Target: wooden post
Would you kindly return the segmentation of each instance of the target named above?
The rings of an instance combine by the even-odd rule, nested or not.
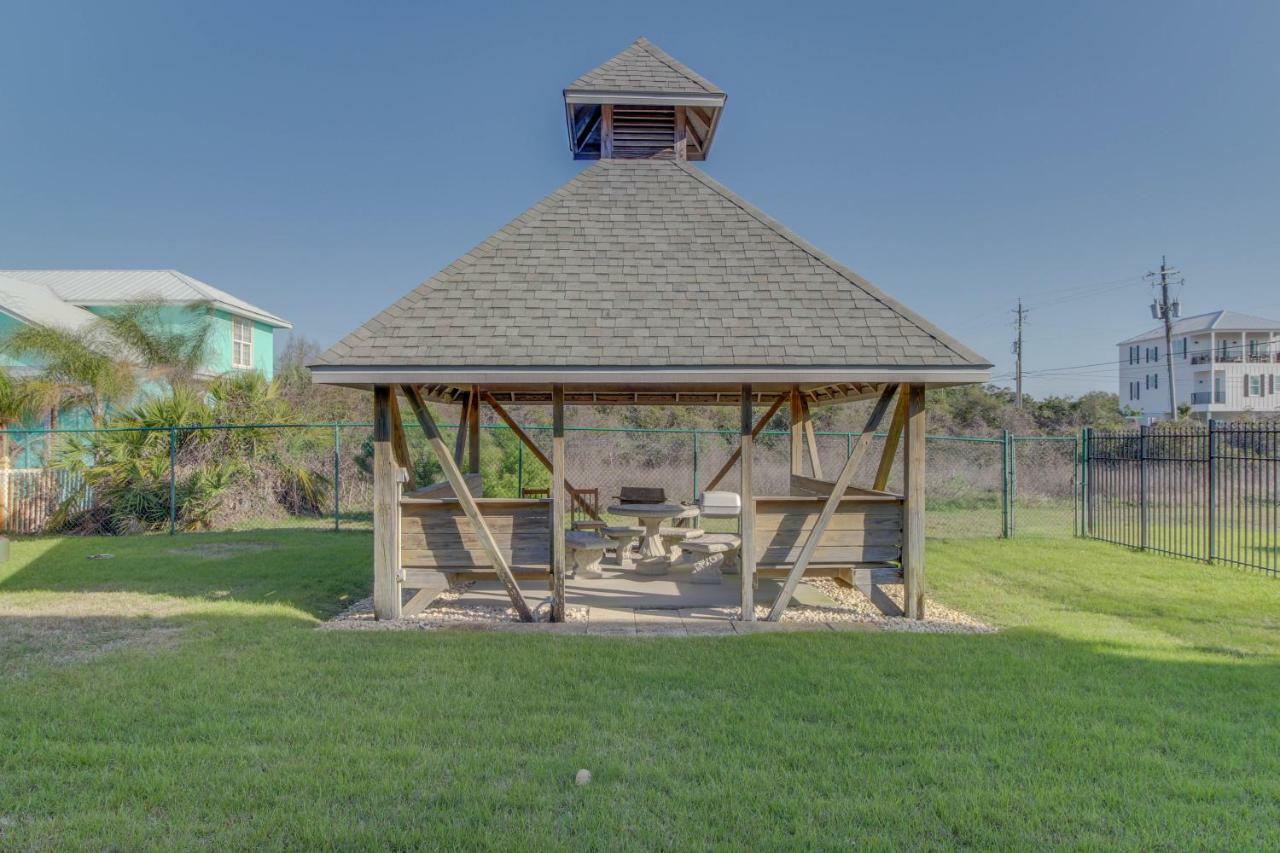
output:
[[[904,459],[904,520],[902,562],[904,577],[904,611],[908,618],[921,619],[925,617],[925,576],[924,572],[925,538],[925,472],[926,450],[925,434],[926,424],[925,389],[922,385],[910,385],[905,389],[908,402],[904,432],[906,439]]]
[[[674,158],[678,160],[687,160],[687,127],[686,106],[675,106],[675,134],[673,150]]]
[[[808,402],[801,397],[803,420],[813,478],[824,479],[823,470],[819,454],[815,430]]]
[[[601,108],[601,159],[609,159],[613,157],[613,144],[614,140],[613,129],[613,105],[604,103]]]
[[[403,384],[402,389],[410,403],[421,426],[464,513],[470,522],[476,536],[508,593],[513,605],[523,622],[533,622],[533,616],[519,589],[505,556],[499,548],[481,514],[460,470],[443,440],[436,424],[416,387]]]
[[[471,401],[468,413],[467,431],[468,435],[468,473],[480,473],[480,414],[479,410],[480,394],[478,386],[473,385],[469,395]]]
[[[882,452],[877,472],[872,486],[874,490],[881,491],[886,490],[891,473],[894,460],[900,441],[907,414],[907,395],[904,389],[900,389],[897,405],[895,411]]]
[[[461,467],[463,463],[463,458],[467,435],[470,409],[473,402],[472,396],[469,392],[462,402],[462,408],[458,420],[458,425],[454,444],[453,457],[456,464]]]
[[[741,540],[740,555],[741,605],[740,620],[750,622],[755,621],[754,590],[756,558],[755,547],[755,509],[752,483],[753,465],[752,386],[742,385],[740,395],[740,491],[741,505],[740,522],[741,526],[740,535]],[[780,396],[777,405],[782,404]]]
[[[552,471],[552,462],[541,450],[502,406],[488,392],[482,392],[481,397],[491,408],[494,412],[522,443],[548,471]],[[575,488],[566,478],[563,485],[578,508],[593,518],[599,520],[598,510],[589,503],[581,496],[573,493]]]
[[[562,385],[553,385],[552,392],[553,424],[551,478],[553,555],[552,576],[552,621],[561,622],[565,620],[565,585],[566,555],[565,530],[565,485],[564,390]]]
[[[790,601],[825,531],[848,488],[855,472],[870,443],[872,436],[888,409],[896,389],[894,385],[885,387],[852,451],[846,461],[831,491],[824,504],[818,519],[810,532],[775,601],[768,616],[769,621],[779,621]]]
[[[741,448],[735,448],[722,466],[706,485],[703,491],[712,491],[728,473],[741,456]],[[752,438],[759,435],[787,399],[787,394],[783,393],[777,397],[765,414],[756,423],[751,432]]]
[[[790,473],[794,476],[804,476],[806,472],[804,466],[805,441],[804,420],[805,414],[802,400],[798,386],[790,390],[789,398],[790,404]]]
[[[8,450],[8,437],[5,433],[3,440],[3,445],[0,449],[0,536],[7,530],[9,485],[11,462]]]
[[[374,387],[373,473],[374,477],[373,513],[374,533],[374,610],[376,619],[398,619],[401,615],[400,561],[400,499],[401,489],[399,469],[395,462],[392,438],[392,409],[394,398],[391,386],[379,385]]]

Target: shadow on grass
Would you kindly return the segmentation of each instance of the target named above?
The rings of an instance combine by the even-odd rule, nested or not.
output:
[[[371,536],[362,531],[262,529],[224,533],[190,533],[111,537],[67,537],[14,540],[9,563],[0,565],[0,592],[127,592],[200,600],[284,604],[319,617],[326,617],[367,594],[370,588]]]

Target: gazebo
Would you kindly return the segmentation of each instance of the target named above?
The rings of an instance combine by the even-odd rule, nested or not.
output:
[[[778,619],[804,575],[819,573],[856,583],[903,583],[906,616],[924,617],[925,389],[986,381],[990,363],[692,166],[709,155],[726,99],[723,91],[643,38],[563,90],[571,156],[594,162],[577,176],[328,350],[312,368],[315,381],[372,390],[374,405],[374,602],[377,618],[399,618],[404,590],[425,587],[427,575],[497,576],[523,619],[532,619],[520,581],[550,583],[552,620],[564,619],[566,557],[565,406],[676,405],[737,406],[740,411],[740,446],[706,488],[713,488],[737,467],[740,516],[740,619],[755,619],[755,577],[766,572],[785,579],[768,617]],[[489,407],[551,472],[550,499],[484,497],[478,488],[480,406]],[[875,399],[862,433],[836,477],[824,478],[810,417],[812,408]],[[791,486],[789,495],[755,495],[752,483],[753,439],[783,405],[791,414]],[[409,483],[412,466],[400,415],[401,395],[416,417],[446,475],[442,484]],[[549,458],[508,414],[510,404],[551,406],[553,430]],[[888,434],[874,479],[860,488],[851,482],[877,428],[888,421]],[[446,445],[427,403],[460,404],[465,425],[452,448]],[[898,452],[904,461],[902,495],[885,491]]]

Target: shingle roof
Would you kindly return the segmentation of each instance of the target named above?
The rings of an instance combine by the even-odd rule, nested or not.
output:
[[[987,361],[755,209],[694,167],[680,161],[601,160],[328,350],[317,363],[324,366],[605,367],[990,367]]]
[[[0,270],[1,275],[46,286],[59,298],[73,305],[92,305],[135,302],[147,299],[155,299],[180,304],[207,302],[280,328],[292,328],[289,322],[222,290],[176,270],[142,270],[138,269],[78,270]]]
[[[725,94],[722,90],[663,51],[642,36],[626,49],[603,64],[581,76],[567,87],[567,91],[616,92]]]
[[[1269,319],[1228,310],[1219,310],[1176,320],[1172,326],[1172,334],[1188,334],[1203,331],[1271,331],[1280,330],[1280,321]],[[1160,325],[1141,334],[1119,342],[1120,346],[1164,336],[1164,326]]]

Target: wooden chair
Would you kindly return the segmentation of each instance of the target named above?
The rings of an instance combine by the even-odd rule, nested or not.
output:
[[[599,532],[607,526],[606,522],[599,519],[599,488],[573,488],[566,491],[571,510],[571,526],[574,530]],[[591,512],[586,512],[586,507],[590,508]]]
[[[521,494],[522,498],[529,499],[550,499],[550,488],[545,488],[539,489],[523,488]]]

